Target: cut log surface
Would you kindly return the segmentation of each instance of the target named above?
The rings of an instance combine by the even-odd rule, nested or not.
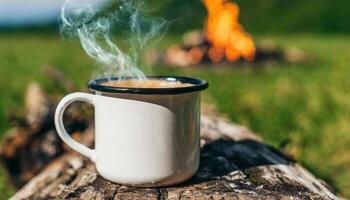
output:
[[[336,194],[322,181],[316,178],[301,166],[265,144],[256,136],[245,128],[228,122],[224,118],[202,114],[202,120],[201,163],[200,168],[194,177],[187,182],[174,186],[158,188],[137,188],[124,186],[107,181],[98,175],[92,162],[73,152],[67,153],[53,162],[45,169],[22,188],[17,194],[13,196],[11,200],[28,199],[48,199],[52,198],[63,199],[337,199]],[[88,128],[85,134],[92,135],[92,129]]]
[[[95,166],[92,162],[65,147],[56,135],[51,118],[54,108],[49,106],[54,104],[46,98],[44,94],[40,92],[40,88],[33,86],[28,90],[40,95],[42,99],[35,95],[27,95],[29,100],[33,96],[40,99],[41,105],[27,103],[27,123],[22,127],[18,127],[9,132],[3,140],[0,150],[0,159],[8,175],[10,182],[22,188],[10,199],[14,200],[31,199],[158,199],[339,199],[336,193],[323,181],[318,179],[299,164],[263,142],[256,134],[241,126],[230,122],[225,118],[220,116],[209,106],[203,106],[201,125],[201,153],[200,168],[193,178],[183,183],[173,186],[157,188],[141,188],[129,187],[107,181],[96,172]],[[69,130],[73,133],[73,137],[88,146],[93,146],[93,127],[88,125],[92,123],[81,117],[81,107],[73,107],[72,111],[68,113],[68,124]],[[47,109],[40,107],[40,105],[47,106]],[[46,115],[47,121],[42,117]],[[80,128],[76,128],[78,123]]]

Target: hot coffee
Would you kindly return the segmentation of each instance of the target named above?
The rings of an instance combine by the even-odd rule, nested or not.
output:
[[[177,81],[171,81],[156,79],[138,80],[132,79],[129,79],[125,80],[111,81],[103,83],[104,86],[130,88],[175,88],[188,87],[192,85],[193,84],[184,83]]]

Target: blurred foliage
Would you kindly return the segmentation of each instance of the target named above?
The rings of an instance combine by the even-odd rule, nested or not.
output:
[[[295,0],[291,1],[283,0],[229,0],[236,2],[240,7],[240,20],[245,28],[250,32],[259,33],[291,33],[302,32],[335,33],[350,32],[350,1],[346,0],[317,0]],[[205,18],[207,14],[201,0],[165,0],[161,1],[157,0],[144,0],[147,6],[147,10],[152,14],[158,16],[162,16],[169,21],[171,33],[182,32],[191,29],[199,29],[203,28]],[[34,27],[39,30],[57,30],[57,24],[59,20],[44,26]],[[25,27],[15,28],[15,30],[28,30],[34,28],[29,26]],[[6,30],[11,30],[14,28],[8,26]]]
[[[316,1],[312,0],[295,0],[291,1],[283,0],[266,0],[262,1],[254,0],[235,0],[241,8],[241,12],[240,19],[245,28],[249,31],[266,33],[271,32],[279,33],[292,32],[350,32],[350,1],[346,0],[320,0]],[[202,28],[204,19],[206,15],[206,11],[200,0],[164,0],[158,8],[159,12],[168,19],[176,21],[171,28],[174,31],[182,31],[195,28]],[[155,2],[157,0],[150,0]]]

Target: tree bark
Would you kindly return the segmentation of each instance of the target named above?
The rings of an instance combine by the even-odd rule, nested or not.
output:
[[[254,134],[243,127],[230,123],[226,119],[208,114],[202,114],[202,120],[201,163],[200,168],[194,177],[187,182],[174,186],[158,188],[137,188],[124,186],[107,181],[97,174],[93,163],[79,155],[72,152],[67,153],[54,161],[44,170],[23,187],[11,200],[28,199],[339,199],[334,191],[324,182],[316,178],[304,168],[266,144]],[[92,128],[88,128],[83,135],[92,135]]]

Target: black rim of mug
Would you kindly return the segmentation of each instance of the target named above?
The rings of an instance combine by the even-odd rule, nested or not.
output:
[[[146,78],[153,79],[171,81],[175,82],[176,81],[187,84],[191,85],[183,87],[167,88],[142,88],[116,87],[103,85],[103,83],[120,80],[118,77],[102,78],[90,81],[88,84],[88,86],[91,91],[95,91],[111,93],[117,93],[140,94],[180,94],[200,91],[205,90],[209,85],[207,81],[196,78],[191,77],[175,76],[150,76]],[[123,80],[128,79],[133,79],[131,78],[127,78],[123,77]]]

